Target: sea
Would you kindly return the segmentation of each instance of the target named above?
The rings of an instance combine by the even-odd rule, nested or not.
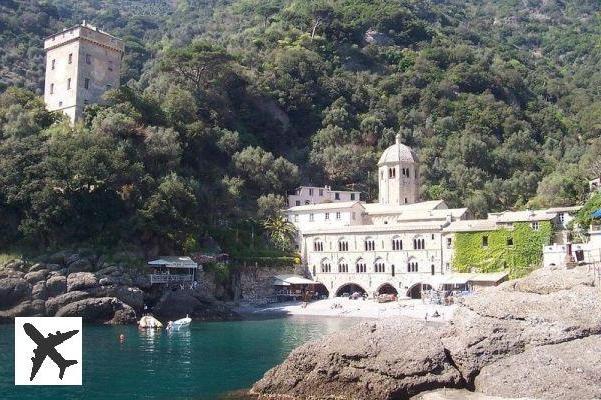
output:
[[[283,361],[294,348],[306,342],[359,323],[357,319],[328,317],[290,317],[282,318],[228,322],[207,322],[193,321],[190,328],[173,333],[140,331],[134,326],[83,325],[83,386],[14,386],[14,325],[0,325],[0,400],[30,400],[85,399],[93,400],[134,399],[205,400],[242,398],[242,394],[268,370]],[[122,344],[119,339],[121,334],[125,335],[125,340]],[[52,362],[48,357],[44,362]]]

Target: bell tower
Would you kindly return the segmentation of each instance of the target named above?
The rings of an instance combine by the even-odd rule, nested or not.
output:
[[[397,133],[395,144],[386,149],[383,153],[378,163],[379,195],[379,203],[389,205],[398,205],[411,204],[419,202],[419,194],[420,178],[419,161],[414,151],[409,147],[401,143],[400,135]]]

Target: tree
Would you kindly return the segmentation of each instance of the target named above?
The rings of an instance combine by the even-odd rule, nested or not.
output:
[[[283,216],[275,216],[267,219],[263,222],[263,226],[267,232],[272,243],[278,248],[282,250],[291,250],[293,242],[296,236],[297,231],[294,225]]]

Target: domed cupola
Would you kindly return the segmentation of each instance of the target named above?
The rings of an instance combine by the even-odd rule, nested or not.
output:
[[[395,144],[387,148],[382,154],[378,162],[379,182],[379,202],[382,204],[397,205],[410,204],[419,202],[419,160],[415,152],[408,146],[401,143],[400,139],[400,135],[397,135]]]

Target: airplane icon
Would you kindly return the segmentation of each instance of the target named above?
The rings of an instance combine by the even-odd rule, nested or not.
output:
[[[36,375],[47,356],[60,368],[59,377],[62,380],[67,367],[79,363],[75,360],[65,360],[63,356],[57,351],[55,347],[77,334],[80,330],[74,330],[63,333],[57,330],[56,334],[49,334],[46,339],[31,323],[25,323],[23,327],[27,335],[39,346],[33,351],[35,356],[31,358],[33,364],[30,379],[31,382]]]

